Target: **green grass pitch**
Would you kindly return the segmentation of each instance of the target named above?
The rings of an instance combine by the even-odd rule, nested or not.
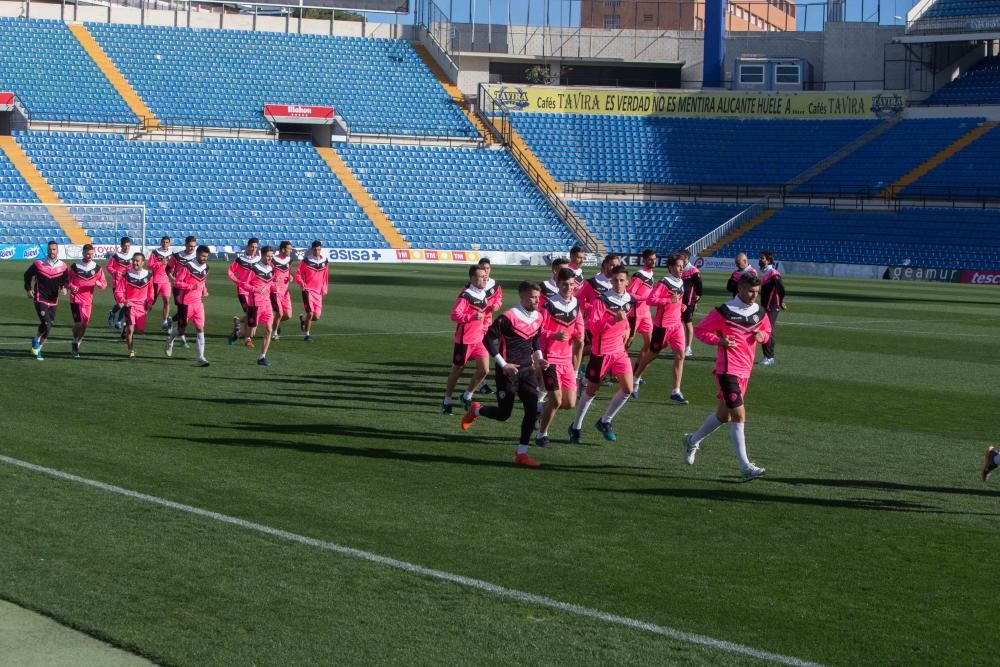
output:
[[[333,265],[326,313],[307,345],[292,325],[272,348],[270,368],[257,367],[255,353],[224,343],[238,305],[220,264],[210,282],[208,368],[196,368],[193,348],[164,359],[158,329],[139,339],[133,361],[103,323],[110,297],[99,294],[94,326],[78,361],[69,357],[69,309],[64,302],[43,363],[28,356],[35,315],[21,288],[22,263],[0,265],[0,402],[3,421],[0,454],[283,530],[623,616],[807,661],[837,665],[995,664],[1000,546],[1000,478],[984,485],[977,477],[983,449],[998,436],[997,387],[1000,290],[984,287],[787,277],[789,308],[778,325],[777,366],[755,369],[748,395],[748,447],[767,478],[740,484],[726,429],[706,440],[694,468],[682,464],[680,434],[697,428],[714,403],[710,350],[700,345],[686,367],[687,407],[668,405],[669,362],[654,363],[639,401],[628,403],[617,421],[618,443],[604,443],[592,425],[612,393],[604,388],[585,424],[585,446],[565,444],[566,413],[556,418],[553,449],[532,451],[544,468],[529,471],[511,466],[520,411],[507,425],[481,420],[465,434],[454,417],[437,414],[453,340],[448,311],[464,275],[462,267]],[[509,600],[0,464],[0,596],[168,665],[463,664],[610,665],[755,664],[754,658]],[[543,270],[497,268],[510,305],[519,279],[544,277]],[[723,300],[721,274],[708,274],[703,311]]]

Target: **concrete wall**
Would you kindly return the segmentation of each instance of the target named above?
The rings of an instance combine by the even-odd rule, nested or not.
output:
[[[307,19],[300,20],[288,17],[255,17],[251,15],[203,11],[165,10],[145,10],[120,6],[102,7],[54,4],[34,2],[13,2],[0,0],[0,16],[16,17],[25,16],[32,18],[72,21],[104,22],[182,27],[330,35],[362,37],[411,38],[414,32],[412,26],[401,26],[385,23],[369,23]]]
[[[726,37],[726,49],[725,79],[732,82],[735,78],[735,60],[747,56],[759,56],[773,58],[803,58],[813,66],[815,80],[822,80],[824,68],[824,33],[773,32],[769,33],[753,32],[755,33],[732,34]]]

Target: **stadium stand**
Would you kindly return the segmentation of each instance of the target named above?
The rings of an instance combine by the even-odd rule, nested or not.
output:
[[[35,218],[40,222],[44,220],[42,224],[32,227],[30,231],[18,220],[19,216],[15,210],[0,216],[0,240],[6,243],[37,243],[43,240],[54,240],[60,243],[68,243],[70,240],[54,219],[47,215]],[[4,203],[39,203],[39,199],[6,154],[0,151],[0,200]]]
[[[994,127],[973,143],[945,161],[904,190],[902,194],[927,195],[987,197],[995,198],[1000,197],[1000,187],[995,166],[1000,164],[1000,128]]]
[[[744,207],[718,204],[684,203],[668,201],[627,201],[582,200],[571,202],[571,206],[601,237],[609,251],[628,254],[637,254],[650,247],[662,254],[689,245],[740,212]]]
[[[721,248],[716,255],[732,256],[741,251],[754,252],[768,248],[784,261],[927,266],[970,269],[994,269],[1000,262],[1000,210],[923,209],[905,208],[898,213],[884,212],[842,212],[807,206],[787,206],[762,224]]]
[[[877,120],[733,120],[533,113],[511,113],[511,123],[556,181],[567,182],[664,184],[669,185],[722,185],[777,186],[785,183],[874,127]]]
[[[936,0],[919,18],[943,18],[973,16],[984,16],[1000,14],[1000,2],[993,0]]]
[[[110,24],[86,24],[88,29],[162,123],[177,125],[266,128],[262,107],[267,103],[334,106],[355,133],[466,137],[473,138],[480,136],[407,41],[396,40]]]
[[[116,123],[136,123],[140,120],[129,108],[68,28],[66,23],[58,21],[12,18],[0,18],[0,89],[14,92],[32,120]]]
[[[210,138],[201,143],[131,141],[119,136],[78,133],[19,133],[16,138],[66,205],[94,203],[147,205],[147,238],[192,233],[208,245],[239,246],[249,235],[259,236],[264,244],[286,239],[303,248],[316,237],[336,248],[385,248],[389,246],[313,147],[308,144]],[[113,243],[114,231],[102,228],[88,230],[96,243]]]
[[[448,250],[467,250],[477,245],[484,250],[545,251],[569,248],[575,239],[508,152],[488,149],[349,144],[337,146],[337,151],[412,247]]]
[[[830,167],[800,187],[801,192],[825,193],[862,194],[874,195],[884,190],[912,170],[967,133],[985,119],[979,118],[951,118],[947,119],[910,119],[902,121],[845,158]]]
[[[928,98],[925,104],[930,105],[979,105],[1000,104],[1000,57],[995,56],[986,58],[953,81],[940,89]],[[996,4],[1000,13],[1000,1]]]

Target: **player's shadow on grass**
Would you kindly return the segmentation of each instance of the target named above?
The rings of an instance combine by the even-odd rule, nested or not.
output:
[[[331,423],[281,424],[245,422],[230,424],[203,424],[191,425],[195,429],[216,429],[242,431],[253,433],[269,433],[286,436],[290,433],[329,437],[347,437],[385,442],[395,440],[403,441],[438,442],[449,444],[461,443],[457,420],[453,420],[455,431],[437,433],[424,431],[388,429],[357,425],[347,425]],[[474,444],[498,443],[510,447],[510,437],[494,436],[477,437]],[[324,451],[321,445],[319,452]]]
[[[903,296],[898,294],[886,295],[885,296],[855,292],[851,293],[844,292],[814,291],[808,291],[801,292],[797,290],[794,295],[798,298],[811,298],[824,300],[848,301],[874,303],[898,303],[903,302],[926,303],[946,303],[951,305],[964,303],[971,304],[983,303],[975,300],[960,301],[944,296]]]
[[[945,510],[921,503],[902,500],[866,498],[854,499],[821,498],[780,495],[747,490],[719,489],[650,488],[644,489],[622,489],[590,488],[589,491],[594,491],[677,498],[682,498],[730,503],[770,503],[843,509],[911,513],[942,514],[976,516],[1000,516],[1000,513],[984,512],[966,512]]]
[[[827,479],[823,478],[792,478],[768,477],[768,482],[792,485],[812,485],[842,488],[875,489],[891,491],[931,493],[993,497],[1000,496],[1000,491],[984,488],[979,489],[956,487],[915,485],[876,480]]]

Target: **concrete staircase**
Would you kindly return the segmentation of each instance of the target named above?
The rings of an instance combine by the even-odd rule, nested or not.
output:
[[[717,251],[734,240],[740,237],[759,225],[770,219],[773,215],[777,213],[777,209],[770,208],[766,208],[748,221],[703,250],[699,255],[703,257],[708,257],[712,255]]]
[[[348,191],[393,249],[405,249],[411,247],[378,204],[373,199],[334,148],[323,148],[317,147],[316,150],[345,186]]]
[[[482,121],[473,111],[470,105],[457,86],[452,83],[446,73],[423,44],[416,43],[412,46],[438,80],[449,96],[468,118],[482,138],[483,142],[488,146],[496,143],[493,135]]]
[[[161,123],[105,52],[84,24],[78,23],[71,23],[67,26],[129,107],[142,122],[144,129],[149,130],[154,130],[161,127]]]
[[[61,200],[32,162],[28,156],[12,136],[0,136],[0,148],[15,166],[41,202],[46,205],[49,212],[70,239],[73,244],[80,245],[93,242],[91,238]]]

